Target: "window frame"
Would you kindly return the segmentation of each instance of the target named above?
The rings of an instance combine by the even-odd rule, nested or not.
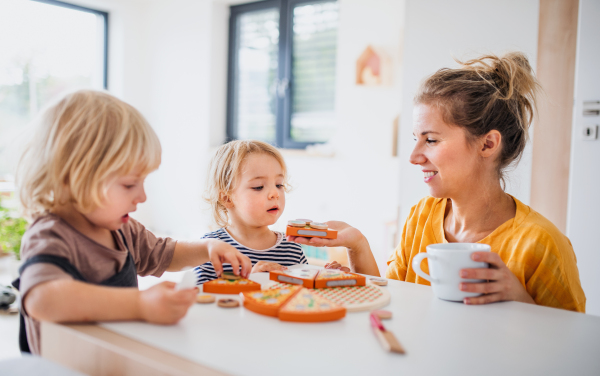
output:
[[[230,7],[228,59],[227,88],[226,141],[236,140],[237,131],[234,120],[235,116],[234,110],[235,106],[235,66],[237,59],[237,40],[236,29],[238,17],[246,13],[265,9],[278,8],[280,18],[279,25],[277,86],[286,79],[288,83],[285,89],[285,97],[277,95],[277,107],[275,131],[275,145],[286,149],[303,149],[310,145],[325,142],[296,142],[291,137],[291,121],[293,97],[292,87],[294,83],[292,78],[293,60],[293,9],[299,4],[314,4],[333,1],[331,0],[265,0],[257,2],[243,4]]]
[[[109,40],[109,13],[95,9],[81,6],[61,1],[55,0],[31,0],[33,1],[50,5],[59,6],[65,8],[81,11],[94,14],[103,17],[104,30],[103,57],[103,76],[102,80],[104,89],[108,91],[108,62]]]

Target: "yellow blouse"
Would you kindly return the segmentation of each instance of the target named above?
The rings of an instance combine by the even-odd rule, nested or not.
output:
[[[513,197],[517,207],[516,216],[504,223],[478,243],[489,244],[493,252],[498,253],[506,265],[516,276],[537,304],[581,312],[585,312],[586,299],[581,286],[575,255],[569,239],[564,235],[547,219]],[[412,267],[413,256],[426,251],[426,245],[447,242],[443,225],[447,199],[426,197],[413,207],[403,229],[402,240],[388,261],[387,278],[428,285],[428,281],[417,276]],[[422,270],[429,274],[427,260],[423,260]]]

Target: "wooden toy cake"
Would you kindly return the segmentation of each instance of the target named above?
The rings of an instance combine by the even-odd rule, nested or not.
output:
[[[243,292],[254,291],[259,291],[262,289],[260,284],[245,278],[233,279],[228,279],[220,278],[205,283],[203,286],[203,291],[206,293],[229,294],[238,294]]]
[[[315,288],[319,289],[320,288],[336,287],[345,286],[366,286],[366,277],[358,274],[345,272],[335,269],[325,269],[321,270],[315,279],[314,284]]]
[[[265,290],[258,292],[245,292],[240,294],[244,303],[244,307],[254,312],[264,315],[278,317],[283,321],[308,322],[318,322],[338,320],[346,316],[346,309],[322,296],[316,294],[310,290],[297,286],[286,285],[288,286],[276,289]]]
[[[283,306],[279,312],[279,319],[283,321],[310,322],[335,321],[346,316],[346,309],[319,295],[310,290],[303,288],[296,294]]]
[[[293,269],[291,270],[279,270],[271,271],[269,276],[271,280],[279,282],[287,283],[295,285],[301,285],[307,288],[314,288],[314,280],[320,270],[310,269]]]
[[[301,285],[307,288],[324,288],[346,286],[366,286],[366,277],[358,274],[345,272],[335,269],[325,269],[320,271],[308,269],[292,269],[294,270],[276,271],[271,271],[269,275],[270,280],[297,285]]]
[[[279,311],[282,305],[286,303],[289,299],[302,288],[299,286],[287,286],[283,288],[260,291],[242,293],[241,295],[243,299],[245,308],[257,313],[269,316],[278,317]]]
[[[328,228],[327,224],[304,219],[297,219],[288,221],[288,225],[286,229],[286,235],[292,236],[309,237],[318,237],[328,239],[337,239],[337,231],[332,229]]]

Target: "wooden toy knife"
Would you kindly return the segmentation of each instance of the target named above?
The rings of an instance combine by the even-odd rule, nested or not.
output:
[[[405,351],[392,332],[386,330],[378,316],[372,313],[371,312],[370,319],[371,325],[376,335],[384,349],[388,351],[403,354],[405,353]]]

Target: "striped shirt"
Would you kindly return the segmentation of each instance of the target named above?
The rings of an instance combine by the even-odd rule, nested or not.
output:
[[[233,246],[239,251],[250,258],[253,266],[259,261],[274,262],[284,266],[290,266],[298,264],[307,264],[307,260],[300,245],[292,242],[286,241],[283,233],[275,232],[277,239],[276,244],[271,248],[264,250],[254,250],[240,244],[235,240],[231,236],[224,228],[218,230],[204,235],[202,239],[215,239],[223,241]],[[198,279],[197,284],[203,284],[209,281],[217,278],[214,268],[210,261],[195,268]],[[227,272],[231,272],[232,268],[230,264],[223,264],[223,271]]]

